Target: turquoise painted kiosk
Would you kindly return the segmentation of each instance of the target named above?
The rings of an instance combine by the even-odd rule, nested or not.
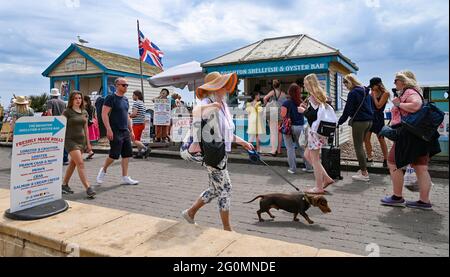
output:
[[[97,92],[101,95],[105,96],[115,92],[114,81],[117,77],[126,77],[130,85],[128,91],[131,93],[137,89],[141,90],[141,80],[139,59],[126,56],[76,44],[71,44],[41,75],[50,78],[50,88],[59,88],[64,99],[67,100],[71,91],[78,90],[85,94],[89,94],[93,92]],[[146,80],[160,72],[159,68],[143,63],[144,91],[145,98],[147,103],[151,103],[150,100],[159,95],[160,89],[156,89],[151,87]]]
[[[264,94],[271,90],[270,83],[271,79],[279,79],[282,84],[282,90],[287,91],[290,84],[303,79],[307,74],[316,73],[322,85],[326,91],[338,113],[342,112],[344,106],[342,100],[346,98],[348,92],[343,85],[342,80],[344,75],[357,72],[358,68],[352,61],[340,53],[337,49],[327,45],[307,35],[295,35],[291,36],[264,39],[203,63],[202,67],[206,73],[217,71],[221,73],[237,73],[239,79],[244,81],[243,86],[244,96],[252,92],[256,84],[260,85]],[[237,134],[246,138],[247,120],[237,119]],[[341,143],[348,140],[350,132],[348,126],[343,126],[340,130]],[[266,145],[270,143],[266,136]]]

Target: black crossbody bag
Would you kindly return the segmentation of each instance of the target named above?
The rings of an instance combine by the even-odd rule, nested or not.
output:
[[[220,163],[225,159],[226,153],[225,141],[223,139],[220,141],[215,141],[215,139],[211,141],[204,141],[203,131],[205,127],[210,128],[209,133],[214,138],[214,128],[208,127],[208,120],[202,119],[201,124],[201,128],[200,130],[202,133],[200,137],[201,138],[200,143],[200,147],[202,151],[203,157],[203,163],[216,169],[221,170],[226,169],[226,165],[222,168],[219,167]]]

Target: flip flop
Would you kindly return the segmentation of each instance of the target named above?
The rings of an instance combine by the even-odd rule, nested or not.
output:
[[[323,187],[324,190],[331,185],[335,183],[335,181],[332,181],[332,182],[325,184]]]
[[[317,188],[313,188],[313,189],[306,190],[305,193],[310,194],[316,194],[321,195],[325,194],[325,191],[318,191],[318,189]]]
[[[96,153],[93,153],[89,154],[86,158],[86,160],[91,160],[95,154]]]

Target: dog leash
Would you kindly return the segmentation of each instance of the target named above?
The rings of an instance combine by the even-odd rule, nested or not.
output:
[[[264,161],[262,160],[260,156],[256,151],[252,150],[253,151],[248,151],[250,159],[252,162],[257,163],[258,161],[262,163],[268,167],[273,172],[281,178],[295,189],[300,192],[300,189],[293,184],[288,179],[273,168]]]
[[[305,195],[307,195],[305,191],[301,191],[298,187],[294,185],[285,177],[261,159],[260,155],[254,150],[248,152],[250,160],[254,163],[260,162],[269,168],[273,172],[278,176],[281,178],[290,185],[297,191],[303,193],[303,199],[310,205],[312,205],[307,196]]]

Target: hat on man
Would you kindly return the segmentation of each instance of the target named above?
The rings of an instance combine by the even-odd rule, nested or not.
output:
[[[61,95],[59,89],[57,88],[53,88],[52,90],[51,88],[50,96],[52,97],[56,97]]]
[[[26,98],[25,96],[18,96],[14,99],[13,103],[14,101],[14,104],[25,105],[29,104],[29,102]]]
[[[237,84],[237,74],[235,73],[227,74],[223,75],[218,72],[213,72],[208,74],[205,78],[205,84],[197,88],[196,94],[199,99],[205,98],[208,94],[213,93],[222,89],[225,89],[229,93],[233,93]]]
[[[370,85],[368,87],[372,89],[375,86],[382,84],[382,79],[378,77],[375,77],[370,80]]]

